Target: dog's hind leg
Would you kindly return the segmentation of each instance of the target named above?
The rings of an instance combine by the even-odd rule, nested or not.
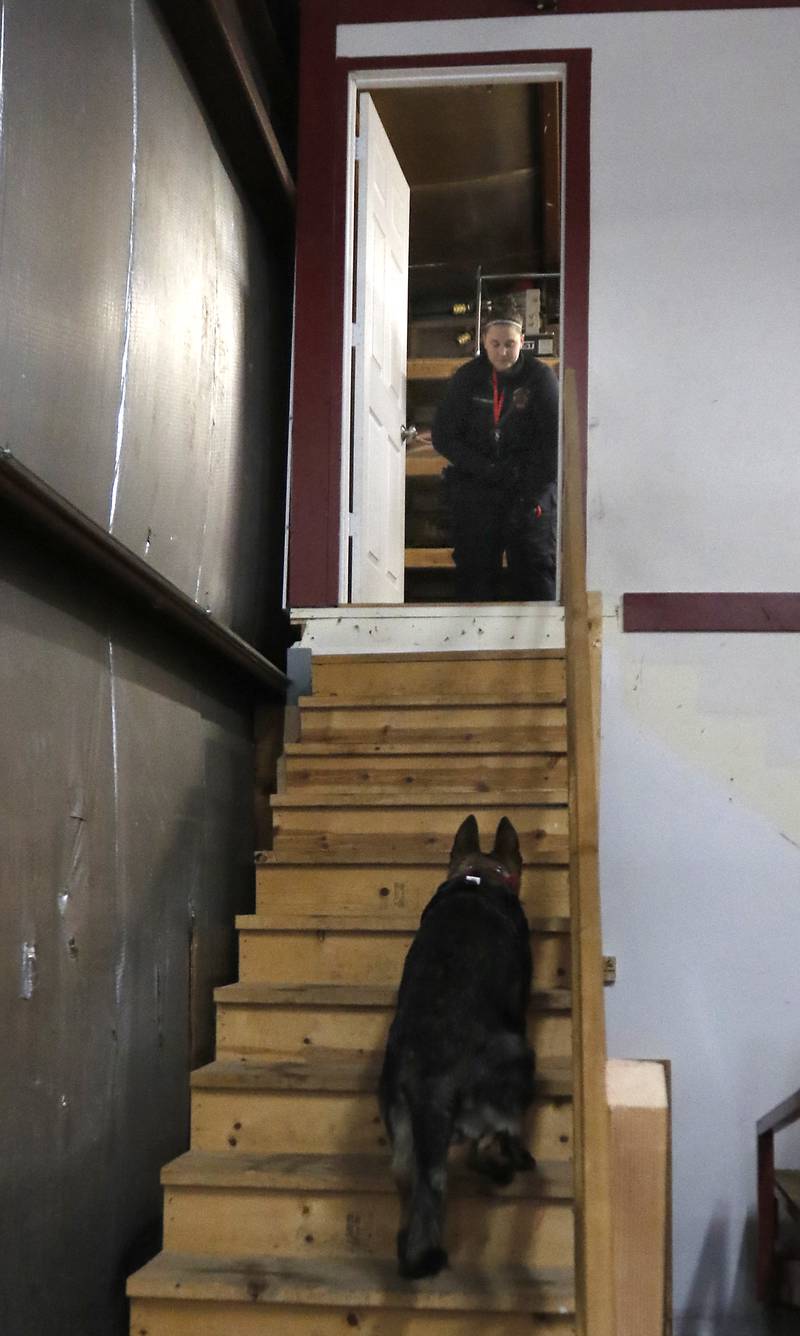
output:
[[[452,1114],[436,1098],[412,1110],[413,1158],[411,1191],[407,1225],[398,1236],[398,1250],[399,1268],[402,1275],[413,1278],[437,1274],[447,1263],[447,1253],[443,1246],[444,1217],[447,1174],[447,1156],[452,1130]]]
[[[391,1108],[391,1117],[385,1119],[389,1131],[392,1150],[391,1168],[401,1201],[401,1233],[405,1232],[409,1213],[414,1171],[414,1150],[410,1111],[407,1102],[400,1097]]]

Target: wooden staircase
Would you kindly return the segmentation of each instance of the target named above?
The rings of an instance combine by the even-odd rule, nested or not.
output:
[[[598,603],[586,593],[584,509],[576,377],[565,371],[564,594],[566,651],[330,657],[315,660],[313,695],[301,703],[300,740],[287,743],[275,809],[274,849],[257,857],[257,913],[240,918],[240,981],[218,991],[217,1061],[192,1075],[192,1149],[165,1170],[164,1251],[130,1280],[132,1336],[338,1336],[353,1329],[369,1336],[615,1336],[609,1140],[597,860],[596,759]],[[399,1212],[374,1090],[395,989],[421,911],[443,877],[454,832],[466,814],[476,812],[484,842],[506,814],[519,830],[525,863],[522,896],[532,929],[535,965],[529,1029],[538,1055],[537,1093],[529,1117],[528,1142],[539,1166],[504,1189],[490,1188],[455,1161],[451,1172],[446,1237],[451,1266],[434,1279],[409,1282],[396,1273],[395,1236]]]
[[[274,797],[275,849],[257,856],[257,913],[240,918],[240,981],[217,991],[217,1059],[192,1076],[192,1150],[164,1170],[164,1252],[129,1281],[134,1336],[247,1336],[251,1333],[301,1333],[314,1336],[354,1329],[380,1336],[574,1332],[573,1134],[568,802],[563,651],[504,654],[333,657],[314,660],[314,694],[301,702],[301,740],[286,744],[280,792]],[[451,1267],[435,1280],[408,1282],[396,1275],[395,1245],[399,1205],[389,1171],[387,1145],[375,1098],[377,1074],[403,960],[423,907],[443,877],[455,829],[474,810],[485,842],[506,813],[520,833],[524,859],[523,899],[532,930],[535,972],[529,1029],[538,1057],[537,1095],[529,1120],[529,1144],[539,1169],[498,1190],[454,1162],[446,1223]]]

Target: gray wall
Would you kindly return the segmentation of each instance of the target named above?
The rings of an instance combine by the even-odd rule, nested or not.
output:
[[[243,684],[161,629],[3,510],[0,516],[0,911],[4,928],[0,941],[0,1311],[6,1336],[103,1336],[127,1330],[124,1275],[158,1244],[159,1166],[187,1144],[189,1066],[210,1052],[213,985],[235,975],[234,914],[251,906],[253,831],[252,702]],[[0,0],[0,444],[236,631],[261,644],[281,636],[268,611],[280,605],[285,386],[286,276],[279,273],[239,196],[148,0]]]

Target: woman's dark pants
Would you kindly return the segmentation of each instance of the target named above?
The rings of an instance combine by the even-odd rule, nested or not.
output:
[[[538,513],[535,504],[501,488],[496,488],[473,481],[452,480],[447,490],[452,525],[453,553],[456,572],[456,598],[461,602],[506,600],[551,601],[555,599],[556,544],[556,516],[553,507]],[[506,557],[507,571],[503,570],[503,553]]]

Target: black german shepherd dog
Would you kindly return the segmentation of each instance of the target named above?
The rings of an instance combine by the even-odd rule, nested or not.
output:
[[[399,1273],[414,1278],[436,1274],[448,1263],[443,1238],[448,1149],[452,1141],[470,1141],[469,1165],[503,1184],[511,1181],[516,1170],[534,1168],[534,1160],[520,1142],[522,1117],[533,1096],[534,1056],[525,1034],[532,966],[528,923],[518,897],[522,862],[517,834],[507,817],[500,820],[491,854],[482,855],[475,815],[464,820],[455,837],[447,880],[440,886],[422,914],[419,928],[407,955],[380,1079],[380,1109],[393,1149],[392,1169],[401,1194],[403,1219],[398,1238]]]

